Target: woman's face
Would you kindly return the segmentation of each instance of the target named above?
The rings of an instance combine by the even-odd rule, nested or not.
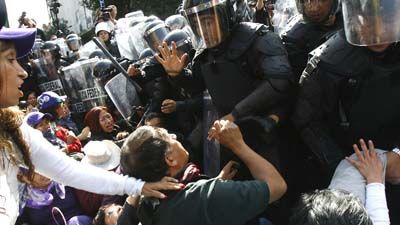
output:
[[[109,33],[106,31],[99,31],[98,36],[103,42],[105,42],[109,40]]]
[[[111,114],[106,111],[102,110],[99,115],[99,122],[101,127],[104,132],[109,133],[113,131],[114,125],[114,120]]]
[[[16,59],[16,52],[14,47],[10,45],[10,47],[0,53],[0,107],[3,108],[17,105],[20,99],[23,95],[23,93],[20,89],[23,83],[23,79],[27,78],[27,73],[19,64]],[[7,42],[0,41],[0,48],[2,44],[3,45],[8,44]]]
[[[29,94],[27,98],[27,102],[29,105],[36,106],[37,104],[37,98],[35,93],[33,92]]]
[[[106,225],[116,225],[119,217],[122,212],[122,207],[118,205],[114,204],[111,205],[105,209],[105,216],[104,221]]]

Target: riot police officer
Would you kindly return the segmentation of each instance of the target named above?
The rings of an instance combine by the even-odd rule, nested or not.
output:
[[[68,61],[72,63],[79,59],[80,58],[79,51],[82,45],[81,40],[81,38],[76,34],[73,33],[66,36],[66,40],[65,41],[68,47],[69,51],[67,54],[68,54]]]
[[[400,0],[383,0],[378,2],[371,0],[343,0],[342,5],[343,9],[344,31],[340,31],[313,52],[306,68],[300,80],[300,91],[293,121],[300,130],[302,138],[315,157],[328,173],[324,175],[329,179],[338,162],[345,156],[352,152],[352,144],[357,143],[360,138],[372,140],[377,148],[391,150],[399,143],[400,125],[399,117],[400,113],[399,91],[400,85],[400,47],[398,42],[400,38],[399,25],[400,18],[398,13],[400,9]]]
[[[196,36],[203,41],[204,45],[202,49],[198,49],[194,58],[191,72],[183,68],[188,55],[178,57],[174,48],[170,52],[166,43],[159,47],[161,55],[156,57],[163,65],[168,74],[176,79],[190,77],[195,77],[203,82],[197,82],[200,89],[208,89],[220,117],[233,121],[251,115],[260,115],[268,119],[268,123],[274,125],[287,116],[284,103],[290,96],[290,86],[291,72],[286,53],[281,41],[277,35],[269,31],[265,25],[242,22],[247,20],[248,12],[247,2],[242,0],[220,1],[198,0],[184,0],[183,5],[184,14],[188,20],[191,27]]]
[[[157,59],[162,63],[169,76],[182,80],[182,86],[184,87],[183,81],[188,80],[198,79],[197,88],[204,91],[207,87],[220,118],[238,122],[252,116],[258,116],[266,131],[270,131],[268,141],[255,138],[257,134],[248,135],[249,131],[242,131],[246,137],[254,140],[252,148],[260,150],[260,154],[265,156],[270,154],[276,157],[272,160],[278,168],[278,155],[274,153],[283,151],[276,126],[286,120],[288,115],[288,107],[287,103],[291,96],[290,86],[292,75],[286,52],[279,36],[270,31],[265,25],[246,22],[249,14],[247,2],[242,0],[215,1],[205,0],[184,0],[182,7],[183,12],[197,38],[202,40],[203,46],[196,50],[191,69],[185,68],[188,55],[180,57],[176,55],[176,44],[172,44],[172,52],[166,43],[159,47],[160,55],[156,55]],[[233,157],[226,150],[221,152],[221,166]],[[249,179],[250,174],[243,172],[241,178]],[[210,137],[214,135],[211,128]]]
[[[296,0],[297,11],[301,14],[293,17],[284,29],[285,30],[282,34],[282,39],[288,52],[290,62],[297,82],[298,80],[307,63],[309,53],[323,43],[338,30],[342,28],[343,24],[339,4],[339,0]]]

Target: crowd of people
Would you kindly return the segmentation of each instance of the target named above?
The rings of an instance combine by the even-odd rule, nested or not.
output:
[[[206,224],[269,225],[377,225],[400,224],[400,217],[395,213],[399,208],[400,184],[400,119],[399,91],[400,85],[400,0],[295,0],[297,13],[275,8],[276,1],[254,0],[185,0],[176,8],[179,13],[162,20],[155,15],[147,16],[138,10],[118,19],[118,9],[114,4],[96,11],[94,40],[84,44],[77,34],[45,39],[33,20],[25,15],[20,21],[21,29],[0,27],[0,224],[37,225],[67,224],[72,225],[202,225]],[[292,17],[285,23],[275,23],[277,16]],[[5,14],[0,7],[0,18]]]

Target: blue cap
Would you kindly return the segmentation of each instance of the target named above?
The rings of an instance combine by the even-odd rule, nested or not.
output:
[[[0,31],[0,40],[6,40],[13,41],[16,50],[17,56],[17,58],[20,58],[28,54],[31,50],[34,44],[34,43],[36,36],[36,28],[7,28],[3,27]]]
[[[59,104],[64,102],[65,98],[65,96],[62,97],[57,94],[56,93],[51,91],[46,91],[48,92],[44,92],[38,97],[39,109],[42,110],[47,109],[58,105]]]
[[[34,127],[39,124],[42,120],[42,119],[46,118],[50,120],[52,119],[52,118],[51,114],[46,113],[46,114],[39,112],[31,112],[27,114],[26,117],[27,124],[33,127]]]

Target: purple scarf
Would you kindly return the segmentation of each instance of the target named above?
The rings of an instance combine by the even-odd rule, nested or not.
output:
[[[33,187],[29,185],[27,189],[28,198],[26,202],[26,207],[32,208],[39,209],[45,206],[48,206],[52,204],[54,198],[52,193],[51,192],[52,188],[55,188],[56,193],[61,199],[65,199],[65,186],[54,181],[52,181],[48,186],[46,189],[33,188]]]

